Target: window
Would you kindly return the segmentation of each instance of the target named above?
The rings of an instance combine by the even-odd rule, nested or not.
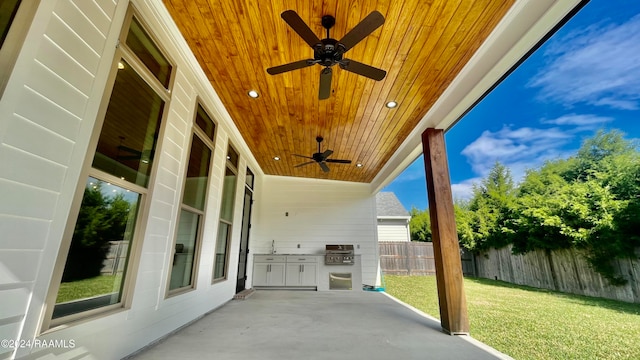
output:
[[[253,189],[254,185],[254,180],[255,178],[253,173],[248,167],[246,170],[245,184],[251,189]]]
[[[195,270],[197,265],[196,261],[199,251],[199,242],[201,235],[201,230],[204,214],[207,190],[209,181],[210,164],[214,145],[212,141],[214,137],[215,124],[199,104],[196,114],[194,132],[192,140],[182,200],[182,204],[174,248],[173,261],[169,283],[169,292],[175,292],[194,287],[195,280]]]
[[[130,25],[129,32],[126,38],[126,44],[137,56],[140,60],[159,81],[165,88],[168,88],[172,70],[172,66],[171,65],[147,34],[137,19],[134,17]]]
[[[141,237],[136,230],[138,219],[145,202],[154,164],[165,104],[169,97],[168,92],[158,83],[152,69],[145,66],[141,58],[153,42],[134,17],[132,24],[137,24],[137,34],[144,42],[143,48],[128,48],[124,46],[118,49],[119,59],[113,66],[117,72],[102,124],[79,208],[78,214],[68,226],[73,227],[69,248],[51,316],[53,325],[111,309],[123,307],[130,276],[130,262],[135,255],[136,241]],[[185,222],[194,221],[185,216]]]
[[[161,96],[153,90],[126,60],[121,59],[119,63],[120,69],[117,74],[101,134],[92,164],[93,168],[97,169],[144,187],[148,185],[156,148],[165,102]]]
[[[226,279],[228,270],[228,249],[231,237],[231,230],[233,223],[233,215],[235,199],[238,158],[238,154],[230,145],[228,148],[225,174],[223,186],[222,201],[220,215],[220,220],[216,245],[215,248],[214,273],[213,279],[216,280]]]
[[[141,194],[129,190],[93,177],[89,177],[86,184],[79,214],[76,223],[72,241],[66,261],[62,280],[53,312],[53,319],[118,303],[122,300],[123,278],[126,271],[130,246],[133,236],[137,212],[140,202]]]

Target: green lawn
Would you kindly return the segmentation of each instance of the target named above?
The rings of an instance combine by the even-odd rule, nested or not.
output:
[[[103,275],[92,278],[69,282],[62,282],[57,296],[56,303],[60,303],[80,299],[91,297],[98,295],[107,294],[119,290],[122,275]]]
[[[464,283],[470,320],[471,336],[516,359],[640,359],[640,304],[631,304],[617,301],[559,293],[484,279],[465,279]],[[439,319],[439,312],[435,276],[395,276],[385,275],[387,293]]]

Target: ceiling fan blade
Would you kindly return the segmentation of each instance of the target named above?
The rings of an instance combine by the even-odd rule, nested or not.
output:
[[[323,162],[319,162],[318,164],[319,164],[322,170],[326,173],[330,171],[329,167]]]
[[[350,160],[338,159],[327,159],[324,161],[331,163],[338,163],[349,164],[353,161]]]
[[[302,60],[273,67],[269,68],[266,70],[269,74],[274,75],[290,71],[295,70],[314,65],[314,63],[310,63],[311,59],[307,60]]]
[[[294,156],[305,158],[312,159],[314,158],[311,157],[297,154],[291,154]]]
[[[295,166],[294,166],[295,168],[304,166],[310,164],[314,163],[316,161],[310,161],[308,162],[302,163]]]
[[[379,27],[384,24],[385,19],[381,13],[377,11],[373,11],[343,37],[339,42],[345,46],[345,51],[347,51],[354,46]]]
[[[345,70],[351,72],[364,76],[371,79],[379,81],[383,79],[386,75],[386,71],[350,59],[345,59],[340,63],[340,67]]]
[[[294,10],[288,10],[281,13],[282,19],[312,48],[321,41],[308,26],[300,17]]]
[[[321,101],[330,97],[331,90],[332,72],[331,68],[328,67],[323,69],[320,75],[319,98]]]
[[[322,156],[325,160],[328,157],[332,154],[333,154],[333,150],[326,150],[323,154],[322,152]]]

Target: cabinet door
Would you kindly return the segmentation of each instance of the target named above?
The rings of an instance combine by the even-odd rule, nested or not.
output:
[[[286,265],[286,286],[299,286],[300,284],[301,264],[297,263],[290,263]]]
[[[268,272],[270,264],[260,263],[254,263],[253,280],[253,286],[269,286],[269,281]]]
[[[274,263],[270,265],[269,269],[268,278],[269,286],[285,286],[285,263]]]
[[[305,286],[317,286],[317,264],[302,264],[301,267],[302,272],[300,274],[300,285]]]

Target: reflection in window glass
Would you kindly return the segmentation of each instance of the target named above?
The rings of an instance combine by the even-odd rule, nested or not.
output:
[[[230,229],[231,225],[220,221],[216,246],[214,269],[214,279],[219,279],[227,277],[226,276],[227,248],[229,240],[230,234]]]
[[[254,175],[252,171],[248,168],[246,170],[245,184],[250,188],[253,189],[254,183]]]
[[[234,167],[236,170],[238,166],[238,160],[239,156],[237,152],[229,144],[227,156],[227,161],[231,163]]]
[[[198,105],[195,122],[198,127],[210,138],[208,139],[214,140],[215,130],[215,124],[204,110],[201,105]]]
[[[233,222],[233,213],[235,200],[236,182],[236,174],[231,168],[229,163],[226,168],[223,186],[222,196],[222,200],[218,235],[216,245],[216,250],[214,268],[214,280],[225,278],[227,274],[227,253],[231,227]],[[237,153],[234,152],[236,161],[237,163]],[[232,149],[229,146],[230,154]]]
[[[14,19],[21,2],[20,0],[2,0],[0,3],[0,48],[1,48],[8,34],[11,24]]]
[[[166,89],[168,88],[171,75],[172,67],[163,55],[135,17],[133,17],[128,34],[126,39],[126,43],[129,47],[147,67]]]
[[[123,282],[126,272],[137,211],[139,207],[141,195],[118,186],[93,178],[89,177],[85,189],[62,278],[53,313],[53,319],[121,302]]]
[[[236,189],[236,174],[231,170],[227,166],[224,179],[222,199],[220,218],[232,223],[235,198],[234,194]]]
[[[93,167],[138,185],[147,187],[156,149],[160,127],[164,102],[152,89],[125,61],[121,60],[123,67],[118,72],[93,161]]]
[[[205,145],[203,141],[199,137],[194,134],[192,142],[183,199],[184,204],[200,210],[204,210],[208,180],[209,168],[211,156],[211,149]]]
[[[169,289],[171,290],[192,285],[192,279],[196,250],[196,242],[198,234],[198,228],[200,216],[196,214],[182,209],[180,216],[174,254],[172,269]]]

